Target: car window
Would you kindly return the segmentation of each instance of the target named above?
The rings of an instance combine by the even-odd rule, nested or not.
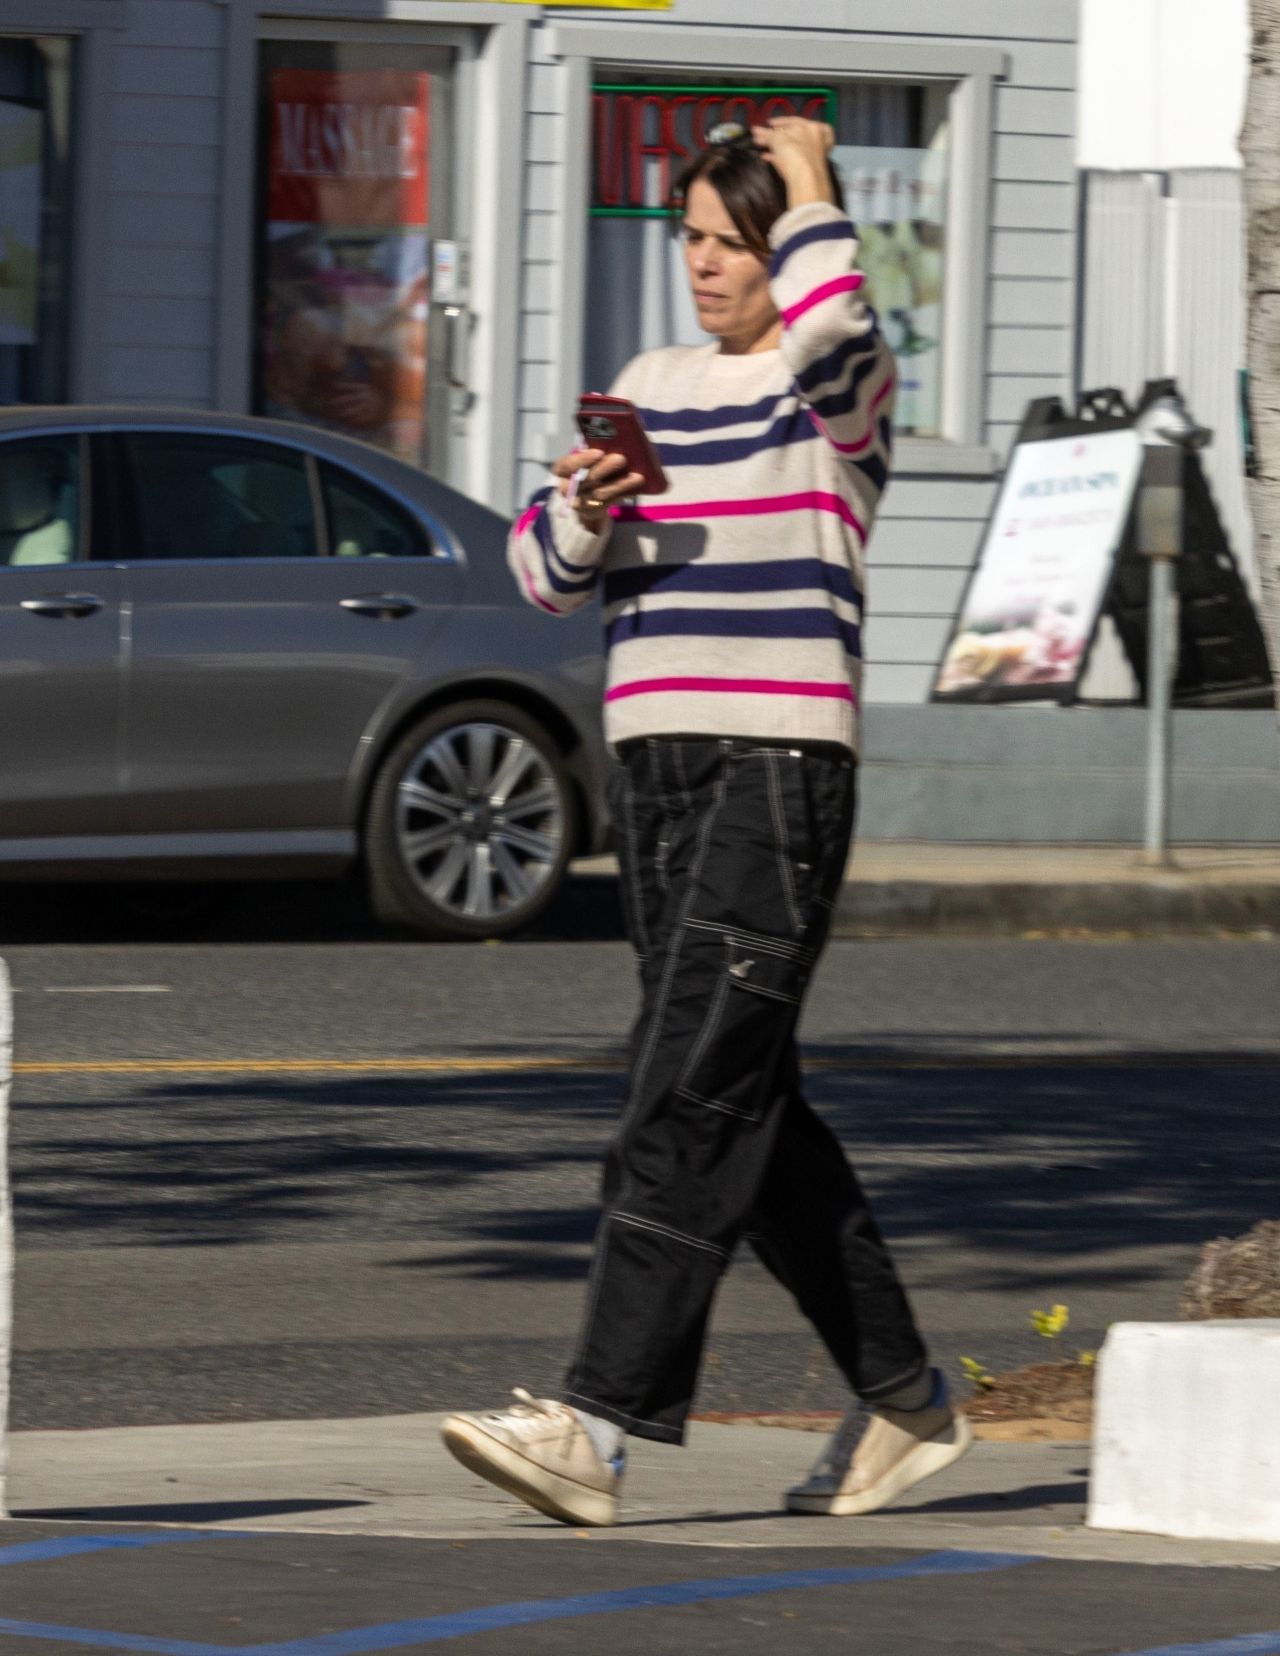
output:
[[[75,434],[0,443],[0,566],[27,567],[58,565],[79,561],[85,554],[80,545],[81,470],[79,437]]]
[[[132,462],[139,538],[136,555],[149,559],[204,560],[307,557],[317,552],[317,541],[305,455],[287,448],[246,439],[210,435],[165,432],[132,434],[126,439]]]
[[[326,464],[322,468],[323,491],[329,519],[330,540],[334,555],[345,558],[372,557],[422,557],[431,555],[432,547],[425,531],[409,513],[377,489],[351,474]]]

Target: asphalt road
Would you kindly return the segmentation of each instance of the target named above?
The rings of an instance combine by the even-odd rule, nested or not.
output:
[[[381,1413],[496,1401],[512,1383],[552,1389],[575,1326],[593,1221],[597,1164],[617,1108],[634,977],[608,886],[583,882],[531,940],[473,948],[387,940],[342,893],[318,887],[246,898],[180,940],[132,940],[137,922],[64,890],[42,919],[39,892],[4,906],[0,944],[14,978],[18,1066],[12,1127],[19,1244],[13,1422],[16,1428]],[[1170,1316],[1200,1242],[1276,1212],[1279,947],[1264,942],[1080,943],[836,943],[820,969],[805,1024],[813,1101],[833,1122],[873,1190],[939,1357],[954,1369],[963,1353],[1000,1368],[1051,1354],[1030,1328],[1030,1309],[1061,1301],[1072,1309],[1065,1348],[1093,1347],[1113,1319]],[[743,1258],[720,1297],[700,1402],[708,1410],[839,1407],[842,1391],[807,1329],[765,1273]]]

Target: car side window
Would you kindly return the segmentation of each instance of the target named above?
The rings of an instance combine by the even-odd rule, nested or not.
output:
[[[0,443],[0,566],[21,567],[55,566],[79,561],[85,554],[81,546],[81,486],[80,445],[78,434],[70,433],[65,436],[45,437]]]
[[[352,474],[322,463],[322,484],[329,525],[331,547],[335,556],[345,558],[429,557],[433,549],[426,531],[406,510],[375,488]]]
[[[139,539],[136,555],[148,559],[201,560],[300,558],[315,555],[318,545],[305,454],[288,448],[249,439],[178,432],[131,433],[126,440],[132,464]]]

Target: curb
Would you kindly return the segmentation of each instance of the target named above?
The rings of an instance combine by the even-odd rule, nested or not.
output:
[[[836,902],[833,936],[871,938],[930,935],[1017,935],[1032,932],[1071,933],[1086,932],[1135,933],[1149,936],[1230,933],[1280,933],[1280,881],[1211,883],[1158,874],[1142,880],[1056,882],[896,880],[846,882]]]

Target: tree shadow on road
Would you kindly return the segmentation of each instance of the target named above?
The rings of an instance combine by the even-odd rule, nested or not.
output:
[[[14,1114],[14,1179],[20,1242],[26,1245],[165,1245],[384,1240],[407,1245],[402,1265],[443,1272],[532,1280],[570,1273],[565,1250],[588,1241],[595,1222],[599,1161],[618,1113],[619,1075],[572,1070],[458,1074],[95,1079],[93,1095],[76,1100],[33,1077],[19,1079]],[[914,1069],[867,1063],[859,1048],[825,1047],[808,1091],[862,1172],[890,1236],[942,1260],[953,1247],[1003,1288],[1094,1270],[1099,1284],[1138,1283],[1151,1265],[1124,1252],[1192,1245],[1275,1212],[1275,1070],[1265,1069],[1019,1067]],[[413,1246],[451,1243],[447,1256]]]

